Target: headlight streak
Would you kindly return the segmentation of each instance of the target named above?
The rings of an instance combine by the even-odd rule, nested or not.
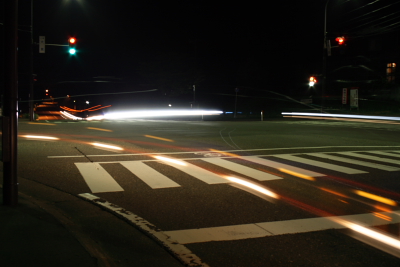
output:
[[[104,144],[98,143],[90,143],[91,145],[104,148],[115,150],[124,150],[123,148],[111,145]]]
[[[53,126],[57,124],[51,123],[44,123],[32,122],[28,122],[28,124],[35,125],[48,125]]]
[[[290,112],[282,112],[281,114],[285,116],[308,116],[308,117],[312,116],[316,117],[339,118],[362,119],[379,120],[400,121],[400,117],[377,116],[361,115],[340,114],[335,114],[315,113],[310,113]]]
[[[320,187],[318,188],[326,192],[328,192],[335,195],[345,198],[347,198],[349,197],[345,195],[340,193],[326,188]]]
[[[335,218],[332,220],[352,230],[365,236],[373,239],[377,241],[381,242],[394,248],[398,250],[400,250],[400,240],[396,238],[391,237],[387,235],[371,229],[365,227],[355,223],[341,219]]]
[[[239,158],[242,157],[236,154],[231,153],[218,150],[210,148],[209,150],[215,153],[218,153],[223,155],[233,157],[237,157]]]
[[[60,139],[56,137],[44,136],[28,135],[21,135],[21,137],[24,137],[30,139],[34,139],[49,140],[58,140]]]
[[[387,198],[386,198],[369,193],[362,191],[358,190],[354,190],[354,193],[360,196],[374,200],[385,204],[393,206],[397,206],[397,203],[394,201]]]
[[[176,164],[183,166],[186,166],[187,164],[185,162],[178,160],[165,157],[161,156],[152,156],[155,158],[162,161],[165,161]]]
[[[165,138],[155,136],[149,135],[144,135],[145,137],[150,138],[151,138],[164,141],[170,142],[174,142],[173,140]]]
[[[271,191],[266,189],[265,188],[250,182],[245,180],[233,177],[226,177],[229,181],[242,185],[246,187],[254,190],[268,196],[278,199],[279,197],[278,195]]]
[[[289,170],[282,168],[278,168],[279,171],[286,173],[290,175],[298,177],[304,179],[312,181],[315,181],[315,179],[316,178],[305,175]]]
[[[377,217],[387,221],[392,221],[392,218],[386,215],[382,214],[378,212],[373,212],[373,214]]]
[[[86,127],[87,129],[94,130],[103,131],[110,132],[114,132],[112,130],[99,128],[91,127]]]
[[[139,110],[137,111],[114,112],[107,113],[104,116],[105,119],[114,119],[137,118],[160,117],[173,116],[192,116],[205,115],[203,116],[210,115],[219,115],[223,113],[222,111],[206,110]]]
[[[65,111],[60,111],[61,115],[62,115],[68,118],[68,119],[77,120],[83,120],[83,118],[77,117]]]

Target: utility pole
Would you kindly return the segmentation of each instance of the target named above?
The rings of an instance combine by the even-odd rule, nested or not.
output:
[[[30,30],[30,60],[29,65],[30,63],[29,78],[29,119],[30,121],[34,121],[34,84],[33,63],[33,48],[34,44],[33,37],[33,0],[31,0],[30,6],[31,12],[30,17],[31,21]]]
[[[18,28],[18,0],[4,0],[4,10],[8,11],[4,13],[5,17],[4,24],[4,36],[5,48],[4,53],[5,73],[4,77],[5,81],[3,104],[2,138],[3,182],[3,205],[16,206],[18,203],[18,191],[17,168],[17,154],[18,108],[18,97],[17,78],[18,74],[17,67],[17,50]]]

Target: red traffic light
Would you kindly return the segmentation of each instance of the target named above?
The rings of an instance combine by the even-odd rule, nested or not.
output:
[[[69,38],[69,43],[71,44],[75,44],[76,43],[76,39],[74,37],[70,37],[72,38]]]
[[[340,46],[341,45],[344,44],[345,39],[342,35],[342,37],[337,37],[336,40]]]

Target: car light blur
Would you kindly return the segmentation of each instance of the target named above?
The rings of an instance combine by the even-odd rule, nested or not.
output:
[[[266,189],[253,183],[237,178],[233,177],[227,177],[228,180],[235,183],[239,184],[254,190],[268,196],[278,199],[279,197],[278,195],[273,192]]]
[[[24,137],[30,139],[36,139],[51,140],[59,140],[59,138],[47,136],[43,136],[27,135],[23,135],[20,137]]]
[[[377,116],[361,115],[341,114],[335,114],[315,113],[309,113],[289,112],[282,112],[281,114],[284,116],[290,116],[294,117],[299,116],[322,117],[341,118],[360,119],[381,120],[389,120],[400,121],[400,117]]]
[[[393,206],[397,206],[397,203],[395,201],[382,197],[369,193],[362,191],[358,190],[354,190],[355,193],[360,196],[374,200],[385,204]]]
[[[203,116],[210,115],[218,115],[223,113],[222,111],[204,110],[144,110],[142,111],[135,111],[117,112],[113,112],[105,114],[104,117],[106,119],[113,119],[136,118],[157,117],[176,116],[188,116],[205,115]]]
[[[111,149],[116,150],[124,150],[123,148],[115,146],[105,144],[97,143],[90,143],[94,146],[98,146],[99,147]]]
[[[184,166],[188,165],[182,161],[177,160],[161,156],[152,156],[155,158],[160,160],[169,162],[183,166]]]

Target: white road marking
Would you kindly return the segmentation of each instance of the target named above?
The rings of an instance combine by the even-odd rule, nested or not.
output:
[[[330,148],[328,149],[337,148],[363,148],[367,147],[376,148],[396,148],[400,147],[400,146],[323,146],[319,147],[300,147],[278,148],[272,148],[254,149],[232,150],[226,150],[221,152],[237,152],[260,151],[268,151],[280,150],[303,149],[325,149]],[[104,157],[127,156],[131,156],[154,155],[164,155],[171,154],[169,155],[178,154],[187,154],[204,153],[208,153],[211,151],[192,151],[190,152],[174,152],[152,153],[145,153],[123,154],[115,154],[93,155],[85,155],[87,156],[82,155],[60,156],[48,156],[48,158],[59,158],[80,157]],[[305,154],[303,153],[296,153],[299,154]],[[262,156],[266,156],[264,155],[259,155]],[[353,152],[357,152],[359,151],[355,151]]]
[[[353,159],[335,156],[322,153],[311,153],[307,155],[329,159],[336,161],[343,162],[351,164],[363,166],[382,170],[389,171],[396,171],[400,170],[399,168],[383,165],[375,163],[362,161]]]
[[[100,164],[96,163],[75,163],[79,171],[83,177],[88,186],[93,193],[102,192],[108,192],[125,191],[113,178]]]
[[[282,168],[298,173],[304,175],[312,177],[318,177],[325,176],[327,175],[323,174],[304,169],[293,166],[286,164],[280,163],[275,161],[267,160],[267,159],[254,156],[245,156],[240,158],[242,159],[256,163],[273,168],[277,169]]]
[[[274,155],[274,157],[276,157],[288,160],[302,163],[327,169],[328,169],[348,174],[356,174],[367,173],[367,172],[351,168],[341,166],[322,162],[303,158],[291,155]],[[311,155],[311,153],[310,153],[306,155]]]
[[[347,228],[336,221],[345,220],[365,226],[385,225],[389,223],[400,223],[400,217],[399,213],[387,212],[382,212],[382,214],[391,218],[390,222],[380,218],[371,213],[354,215],[339,216],[302,219],[282,221],[266,222],[250,224],[194,229],[167,231],[163,232],[178,243],[185,244],[206,242],[217,241],[225,241],[238,240],[288,234],[292,234],[326,230],[331,229],[340,229]]]
[[[142,162],[138,161],[125,161],[119,163],[122,165],[153,189],[163,188],[180,187],[180,185],[175,182]]]
[[[283,179],[282,177],[277,176],[264,172],[247,167],[224,159],[218,158],[205,158],[201,161],[205,161],[228,169],[233,171],[250,177],[260,181],[266,181],[270,180]]]
[[[398,154],[385,152],[379,151],[366,151],[366,152],[380,155],[394,157],[400,157],[400,155]]]
[[[362,154],[355,153],[351,152],[341,152],[337,154],[340,154],[345,155],[362,158],[364,159],[368,159],[381,162],[390,163],[398,165],[400,165],[400,161],[399,160],[395,160],[386,158],[384,158],[373,156]],[[399,168],[398,170],[400,170]]]
[[[165,161],[161,161],[165,164],[169,165],[186,173],[208,184],[214,184],[229,183],[229,181],[214,173],[190,163],[186,162],[186,165],[181,165],[175,164],[171,162]]]
[[[84,194],[79,194],[79,198],[80,197],[97,205],[105,209],[121,218],[140,230],[144,233],[149,237],[154,240],[162,246],[167,250],[185,266],[194,267],[206,267],[210,266],[205,263],[196,255],[186,247],[183,245],[170,240],[170,238],[166,235],[153,224],[138,216],[118,206],[96,196],[91,194],[86,193]]]

